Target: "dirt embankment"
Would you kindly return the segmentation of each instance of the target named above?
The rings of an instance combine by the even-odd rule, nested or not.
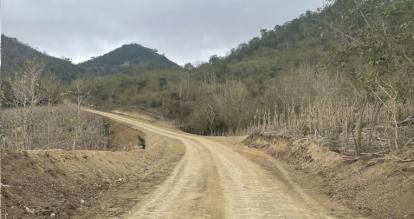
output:
[[[284,168],[280,168],[277,164],[269,167],[275,167],[276,171],[269,170],[260,166],[233,150],[233,148],[247,149],[263,155],[255,158],[265,157],[274,164],[276,160],[259,151],[225,141],[229,138],[222,138],[199,136],[181,132],[138,120],[128,116],[92,110],[87,110],[92,113],[110,118],[115,121],[121,121],[166,137],[180,140],[185,145],[186,153],[169,179],[159,187],[127,215],[126,218],[332,218],[360,218],[356,214],[331,201],[327,205],[319,203],[319,199],[309,195],[288,177]],[[276,173],[279,169],[281,174]]]
[[[68,151],[60,150],[38,151],[25,151],[21,152],[1,151],[1,158],[2,191],[1,202],[2,217],[12,218],[103,218],[116,216],[124,213],[142,199],[143,195],[152,191],[155,187],[166,179],[184,153],[184,147],[177,141],[166,138],[161,138],[145,132],[146,150],[140,150],[134,149],[138,141],[137,136],[144,134],[123,124],[114,123],[112,137],[113,150],[130,150],[128,151]]]
[[[286,161],[291,177],[302,186],[307,189],[321,192],[366,216],[374,218],[414,218],[414,162],[402,162],[394,157],[379,157],[373,156],[365,158],[356,159],[352,161],[343,157],[339,154],[328,150],[317,145],[311,141],[306,139],[294,139],[290,137],[273,134],[260,133],[256,133],[247,137],[243,142],[250,147],[259,149],[267,153],[280,160]],[[398,153],[399,158],[408,160],[413,159],[414,153],[412,150],[404,153]]]

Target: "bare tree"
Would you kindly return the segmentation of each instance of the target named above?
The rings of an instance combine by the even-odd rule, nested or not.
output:
[[[51,136],[51,132],[52,112],[52,104],[54,104],[59,98],[58,92],[60,84],[60,83],[52,73],[49,72],[43,76],[41,80],[42,84],[42,97],[43,95],[45,100],[46,98],[47,106],[47,129],[46,133],[47,139],[47,146],[49,150],[51,146],[50,138]]]
[[[72,149],[75,150],[80,138],[81,132],[82,123],[81,116],[81,108],[84,101],[87,96],[87,92],[85,92],[84,87],[85,87],[84,82],[80,79],[78,79],[73,82],[74,86],[74,90],[72,92],[76,100],[76,109],[75,122],[74,131],[73,144]]]
[[[391,117],[390,121],[391,121],[394,132],[393,141],[394,149],[399,149],[398,138],[399,140],[399,132],[398,119],[397,117],[399,108],[398,110],[397,100],[398,94],[394,87],[391,84],[384,82],[381,83],[377,81],[376,85],[378,86],[380,92],[375,92],[374,94],[380,102],[384,105],[387,110],[391,115]],[[388,126],[387,123],[386,126]]]
[[[16,138],[20,131],[22,138],[21,149],[30,149],[32,145],[33,131],[33,121],[31,116],[33,112],[33,108],[38,104],[40,100],[39,85],[39,78],[43,70],[44,65],[37,63],[33,61],[26,64],[24,70],[16,74],[15,79],[11,81],[11,85],[12,91],[14,95],[14,107],[22,107],[22,114],[16,114],[16,122],[21,124],[20,125],[16,124]]]

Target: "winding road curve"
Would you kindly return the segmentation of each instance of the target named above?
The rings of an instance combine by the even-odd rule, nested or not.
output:
[[[325,210],[309,197],[297,186],[288,179],[280,179],[265,170],[257,164],[249,160],[222,143],[207,138],[157,126],[128,116],[85,109],[86,111],[107,117],[113,120],[126,123],[140,129],[160,135],[179,140],[185,145],[186,153],[176,167],[171,176],[152,193],[127,214],[122,218],[237,218],[331,218]]]

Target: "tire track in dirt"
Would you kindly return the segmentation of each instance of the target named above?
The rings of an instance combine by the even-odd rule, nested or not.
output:
[[[128,117],[86,109],[87,111],[101,115],[117,121],[127,123],[141,129],[181,141],[185,145],[186,153],[169,178],[140,204],[133,209],[123,218],[331,218],[325,209],[321,207],[291,182],[287,186],[286,179],[281,180],[266,171],[257,164],[249,160],[221,143],[202,137],[159,127],[137,120]]]

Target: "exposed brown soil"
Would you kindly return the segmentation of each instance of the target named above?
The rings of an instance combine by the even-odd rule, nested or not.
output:
[[[13,218],[102,218],[113,217],[125,213],[139,202],[144,195],[154,190],[156,186],[166,179],[184,154],[184,148],[180,142],[165,137],[161,138],[150,133],[144,133],[147,144],[147,150],[138,150],[134,148],[137,143],[137,136],[144,134],[127,126],[114,123],[112,135],[114,149],[126,149],[131,151],[108,152],[104,151],[66,151],[60,150],[15,152],[7,151],[1,151],[2,198],[2,217]]]
[[[115,122],[111,122],[111,131],[109,139],[110,149],[112,151],[129,151],[138,149],[138,136],[142,136],[145,140],[146,135],[145,133],[141,131],[128,126],[128,125]]]
[[[297,140],[284,136],[271,135],[264,133],[256,133],[246,138],[244,141],[249,147],[259,149],[270,155],[280,161],[289,172],[291,178],[307,190],[325,194],[329,198],[338,201],[360,213],[365,216],[372,218],[414,218],[414,162],[401,162],[392,156],[382,157],[373,156],[352,161],[347,161],[339,154],[317,145],[311,141],[305,139]],[[414,155],[412,151],[405,151],[397,154],[398,157],[408,160],[412,159]],[[257,159],[257,156],[248,155],[249,157],[264,165],[263,159]]]
[[[153,192],[121,218],[359,218],[359,215],[332,201],[320,203],[321,197],[316,193],[306,191],[292,181],[285,169],[273,161],[270,166],[260,165],[233,150],[237,145],[233,143],[210,137],[194,135],[161,126],[152,122],[144,121],[122,113],[114,114],[91,110],[86,110],[93,113],[107,117],[113,120],[123,122],[156,134],[181,141],[185,146],[186,153],[169,178]],[[249,150],[259,152],[253,148]],[[255,157],[261,160],[262,156]]]
[[[15,152],[2,151],[2,213],[9,218],[209,218],[361,218],[361,215],[376,218],[413,218],[414,189],[412,180],[414,169],[413,162],[399,162],[381,159],[364,159],[353,162],[347,162],[338,154],[325,149],[307,140],[295,140],[288,137],[259,134],[250,136],[244,141],[250,148],[241,143],[243,138],[197,136],[181,132],[168,125],[140,114],[117,112],[118,114],[87,110],[122,123],[114,123],[111,134],[113,150],[130,150],[109,152],[99,151],[64,151],[60,150]],[[146,136],[147,150],[137,150],[138,136]],[[411,153],[397,155],[404,159],[408,159]]]

